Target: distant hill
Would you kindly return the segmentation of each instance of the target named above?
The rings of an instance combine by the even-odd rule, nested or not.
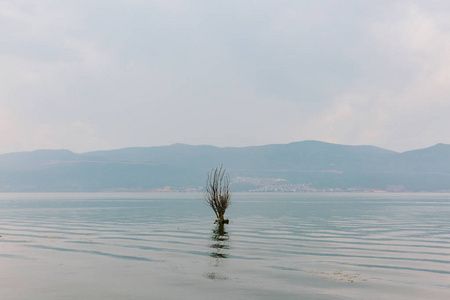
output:
[[[450,191],[450,145],[438,144],[432,147],[400,153],[372,146],[348,146],[315,141],[302,141],[293,143],[246,147],[233,147],[195,146],[180,144],[157,147],[139,147],[77,154],[67,150],[38,150],[30,152],[19,152],[0,155],[0,191],[41,192],[108,191],[195,190],[200,191],[205,182],[207,172],[213,167],[223,165],[231,175],[234,190],[245,191],[405,191]]]

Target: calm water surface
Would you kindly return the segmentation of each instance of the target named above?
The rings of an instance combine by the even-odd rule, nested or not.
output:
[[[232,205],[227,213],[231,223],[222,228],[213,224],[215,214],[204,204],[201,194],[0,194],[0,299],[450,299],[450,194],[233,194]]]

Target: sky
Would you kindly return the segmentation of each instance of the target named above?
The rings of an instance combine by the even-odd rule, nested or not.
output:
[[[177,143],[238,147],[315,140],[350,145],[372,145],[400,152],[450,142],[450,1],[370,1],[230,0],[224,1],[198,0],[109,0],[43,1],[0,0],[0,153],[46,149],[68,149],[78,153],[96,150],[167,145]]]

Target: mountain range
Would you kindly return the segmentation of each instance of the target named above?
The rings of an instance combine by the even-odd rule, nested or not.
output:
[[[154,147],[138,147],[104,151],[97,151],[77,154],[67,150],[38,150],[30,152],[17,152],[0,155],[0,192],[83,192],[106,191],[200,191],[205,183],[207,172],[214,167],[223,165],[232,178],[232,189],[236,191],[403,191],[417,192],[424,191],[435,192],[450,191],[450,145],[440,144],[427,148],[409,151],[400,153],[372,146],[353,146],[334,144],[316,141],[304,141],[287,144],[279,144],[245,147],[235,147],[195,146],[182,144]]]

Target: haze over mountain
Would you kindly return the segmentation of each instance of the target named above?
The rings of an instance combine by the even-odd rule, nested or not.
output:
[[[107,191],[190,190],[200,191],[206,179],[206,173],[214,167],[223,164],[231,176],[234,190],[243,191],[372,191],[376,190],[393,191],[450,191],[450,145],[438,144],[432,147],[400,153],[372,146],[351,146],[312,141],[305,141],[286,144],[279,144],[238,148],[234,147],[195,146],[180,144],[157,147],[139,147],[105,151],[97,151],[77,154],[67,150],[38,150],[30,152],[19,152],[0,155],[0,191],[42,192]]]

